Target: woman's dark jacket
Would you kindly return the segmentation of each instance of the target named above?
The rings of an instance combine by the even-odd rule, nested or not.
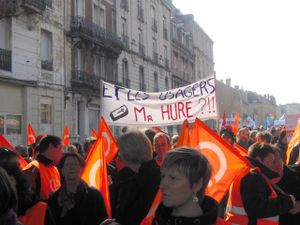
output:
[[[104,220],[108,218],[106,209],[102,195],[99,191],[93,188],[88,186],[84,181],[81,181],[77,188],[76,193],[72,195],[68,196],[75,202],[75,206],[67,212],[65,216],[61,217],[62,210],[62,206],[59,205],[59,196],[60,192],[64,192],[65,187],[63,185],[55,192],[49,197],[48,204],[49,212],[51,212],[54,219],[57,225],[65,225],[69,224],[84,225],[98,225]]]
[[[139,169],[138,173],[136,173],[129,168],[125,167],[119,172],[118,180],[118,187],[116,187],[116,206],[113,212],[113,217],[115,217],[117,222],[123,225],[139,225],[143,218],[148,214],[149,210],[159,188],[160,178],[160,168],[154,159],[153,160],[143,163]]]
[[[246,213],[247,211],[249,221],[248,225],[257,225],[257,219],[278,216],[289,211],[289,210],[293,208],[293,203],[289,195],[283,194],[276,191],[278,195],[278,197],[274,199],[269,199],[271,192],[269,187],[264,178],[261,174],[256,171],[253,171],[246,175],[241,181],[240,190],[243,203]],[[258,161],[250,158],[248,158],[252,165],[260,168],[261,172],[270,179],[278,178],[278,174],[268,169],[268,168]]]
[[[192,218],[185,217],[181,216],[173,216],[171,215],[172,211],[172,208],[166,207],[165,207],[162,202],[157,209],[156,211],[154,220],[152,222],[153,225],[207,225],[211,225],[216,223],[218,212],[218,205],[216,201],[210,197],[206,196],[205,196],[200,206],[203,211],[203,215],[198,217]]]

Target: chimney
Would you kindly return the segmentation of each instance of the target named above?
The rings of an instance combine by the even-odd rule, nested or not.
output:
[[[231,79],[230,78],[226,78],[226,85],[231,86]]]

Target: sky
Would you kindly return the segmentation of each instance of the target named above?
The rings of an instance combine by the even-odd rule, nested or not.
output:
[[[214,57],[216,76],[218,80],[222,79],[231,78],[231,86],[237,85],[245,90],[255,92],[262,95],[266,94],[273,95],[276,99],[277,104],[300,103],[300,1],[298,0],[173,0],[173,4],[184,14],[194,14],[194,19],[213,41]]]

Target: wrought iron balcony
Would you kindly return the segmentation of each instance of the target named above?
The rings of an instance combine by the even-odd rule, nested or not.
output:
[[[111,32],[107,30],[87,19],[83,17],[79,16],[74,16],[76,17],[72,17],[70,28],[70,32],[69,33],[71,37],[76,37],[76,36],[81,38],[92,42],[98,45],[107,49],[110,49],[119,54],[120,54],[123,49],[124,49],[124,45],[120,37],[119,37],[114,33]]]
[[[153,52],[153,61],[158,64],[158,53],[154,51]]]
[[[125,47],[125,48],[129,49],[129,37],[127,35],[123,34],[122,36],[122,40]]]
[[[145,46],[143,44],[139,43],[139,53],[141,56],[145,56]]]
[[[172,75],[172,88],[176,88],[188,85],[189,83],[189,82],[183,79],[182,78],[175,75]]]
[[[4,17],[11,16],[15,15],[17,11],[17,1],[15,0],[3,0],[1,1],[0,2],[0,19]]]
[[[51,61],[45,60],[41,60],[41,68],[44,70],[53,71],[53,62]]]
[[[23,7],[32,12],[37,13],[43,13],[41,12],[45,11],[46,7],[49,3],[50,1],[53,2],[50,0],[23,0]]]
[[[10,50],[2,49],[0,49],[0,70],[2,70],[11,71],[12,55]]]
[[[153,18],[152,21],[152,29],[156,34],[157,32],[157,20]]]
[[[126,78],[123,78],[122,86],[128,88],[130,88],[130,79]]]
[[[138,20],[141,20],[139,21],[144,22],[144,10],[142,8],[138,8],[137,14],[138,12],[137,16]]]
[[[72,86],[82,88],[88,88],[97,89],[97,91],[100,87],[100,83],[101,77],[97,76],[94,74],[89,74],[84,71],[78,70],[74,70],[72,71],[71,80]]]

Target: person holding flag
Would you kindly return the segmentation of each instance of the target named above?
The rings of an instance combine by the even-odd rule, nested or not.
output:
[[[168,152],[163,162],[161,169],[161,177],[160,188],[162,192],[162,202],[157,209],[152,224],[157,225],[174,225],[178,224],[183,225],[202,225],[215,224],[217,219],[217,202],[212,198],[205,195],[205,190],[209,182],[211,175],[211,167],[205,156],[195,149],[186,147],[181,147]]]

